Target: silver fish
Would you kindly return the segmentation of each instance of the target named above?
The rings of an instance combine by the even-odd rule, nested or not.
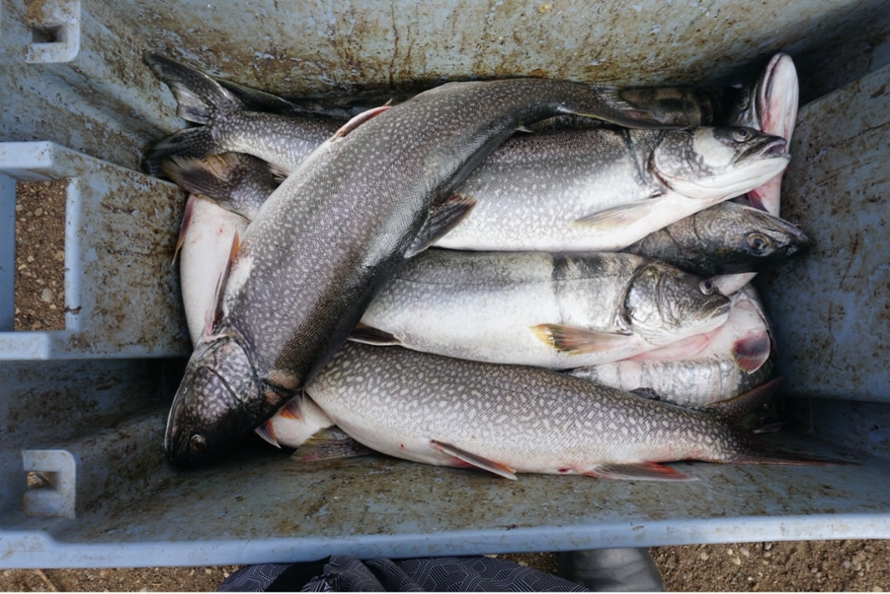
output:
[[[624,359],[688,337],[712,331],[727,321],[730,302],[701,278],[632,254],[605,253],[558,255],[540,252],[459,252],[447,250],[429,250],[408,262],[395,274],[368,307],[351,339],[374,344],[396,344],[416,350],[471,360],[562,369]]]
[[[729,125],[750,127],[783,138],[790,144],[797,116],[799,88],[797,74],[791,57],[783,53],[777,53],[770,60],[755,83],[744,87],[739,93],[728,120]],[[780,206],[780,190],[782,177],[781,173],[748,193],[748,198],[753,205],[769,212],[775,216],[779,216]]]
[[[397,348],[372,347],[350,343],[344,346],[305,391],[348,435],[374,450],[400,458],[436,465],[480,468],[513,480],[517,473],[582,474],[599,478],[642,480],[686,480],[690,477],[660,463],[688,459],[730,463],[818,464],[826,461],[768,452],[749,435],[734,427],[729,420],[762,403],[775,382],[708,410],[687,409],[539,368],[490,364],[454,359]]]
[[[567,373],[576,377],[628,391],[645,393],[682,406],[700,407],[736,396],[769,380],[774,372],[769,358],[771,351],[771,337],[762,308],[752,289],[747,288],[733,296],[733,304],[727,322],[716,331],[684,342],[660,351],[654,351],[642,356],[606,364],[574,369]]]
[[[805,252],[809,246],[809,238],[796,226],[761,210],[731,202],[723,202],[685,218],[647,236],[626,248],[625,252],[653,258],[691,273],[708,278],[717,275],[759,271],[776,265]]]
[[[743,88],[739,93],[735,105],[730,113],[729,124],[747,126],[784,138],[787,142],[783,150],[787,150],[794,128],[798,106],[798,79],[792,59],[787,54],[777,53],[771,59],[756,82]],[[760,186],[751,190],[747,195],[738,199],[766,211],[775,216],[780,215],[780,197],[782,172]],[[732,294],[748,283],[755,276],[754,272],[717,276],[712,280],[724,294]]]
[[[165,443],[168,459],[176,465],[190,465],[208,457],[236,436],[254,429],[299,392],[346,338],[375,294],[407,257],[419,252],[458,222],[472,206],[472,201],[450,198],[452,191],[486,155],[523,124],[562,113],[578,113],[627,125],[659,126],[634,107],[615,99],[615,90],[541,79],[514,79],[501,81],[446,84],[387,109],[325,142],[272,194],[248,228],[242,245],[233,248],[233,260],[211,327],[193,353],[169,414]],[[222,119],[238,109],[225,94],[179,96],[180,107],[198,120]],[[192,104],[183,108],[184,98]]]
[[[435,244],[440,248],[484,250],[617,251],[676,221],[763,183],[787,165],[788,154],[779,154],[785,141],[744,128],[701,128],[663,131],[609,129],[573,130],[516,137],[492,154],[457,191],[478,201],[476,207],[461,224]]]

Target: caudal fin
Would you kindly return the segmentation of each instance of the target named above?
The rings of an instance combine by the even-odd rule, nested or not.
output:
[[[144,61],[148,64],[159,79],[170,87],[178,103],[177,114],[187,121],[207,125],[220,115],[242,109],[242,104],[235,96],[206,74],[158,54],[147,52],[143,56]]]

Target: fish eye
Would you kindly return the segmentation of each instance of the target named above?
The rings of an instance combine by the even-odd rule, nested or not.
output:
[[[745,128],[737,128],[733,131],[732,136],[733,140],[740,142],[745,142],[751,139],[753,135],[749,129]]]
[[[190,438],[189,443],[191,450],[195,452],[201,452],[206,448],[207,444],[206,440],[203,436],[199,434],[195,434]]]
[[[705,279],[700,282],[699,285],[700,291],[705,295],[712,295],[716,290],[716,286],[712,281]]]
[[[767,249],[769,245],[769,241],[768,238],[761,234],[757,233],[753,233],[747,236],[747,241],[748,245],[752,249],[757,252],[761,252]]]

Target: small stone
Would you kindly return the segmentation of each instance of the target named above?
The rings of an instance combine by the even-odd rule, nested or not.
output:
[[[15,208],[15,212],[17,213],[22,212],[23,208],[24,207],[20,204],[16,204]]]
[[[873,586],[871,589],[872,592],[883,592],[883,589],[879,586]]]
[[[738,551],[745,557],[750,557],[750,552],[748,548],[743,547]]]
[[[763,555],[764,558],[770,558],[772,555],[772,553],[768,551],[765,551]]]
[[[848,560],[845,560],[843,563],[844,568],[850,569],[852,567],[852,563]]]
[[[34,210],[34,216],[38,217],[43,215],[44,212],[43,209],[38,207],[38,208]]]
[[[35,257],[33,255],[29,255],[27,258],[27,262],[29,263],[33,263],[35,261]]]
[[[815,573],[814,574],[818,572],[818,569],[815,567],[811,567],[813,568],[810,568],[811,573]]]
[[[730,549],[727,549],[727,554],[731,556],[734,555],[734,550],[732,548],[728,548]]]
[[[732,562],[736,565],[741,565],[741,558],[737,556],[733,556],[732,558]]]
[[[747,581],[752,582],[754,581],[754,578],[752,576],[748,576],[747,579]]]
[[[57,308],[55,304],[51,304],[49,307],[50,310],[56,310]]]
[[[209,568],[205,568],[205,574],[209,574],[208,575],[212,574],[212,570]]]
[[[223,572],[223,577],[226,578],[228,578],[230,575],[230,573],[226,571]]]
[[[52,184],[52,182],[50,181],[43,181],[42,184],[46,187],[50,187]]]
[[[54,257],[55,260],[60,262],[65,260],[64,259],[65,256],[63,251],[60,250],[55,252]]]
[[[864,573],[863,571],[859,571],[857,576],[864,577]]]
[[[52,303],[54,295],[52,291],[48,288],[44,288],[41,293],[41,300],[47,303]]]
[[[699,555],[699,559],[703,561],[707,561],[709,558],[709,557],[708,553],[704,552],[703,552]]]
[[[38,330],[43,327],[41,321],[37,320],[32,325],[32,329],[34,330]]]
[[[764,550],[768,551],[773,547],[773,543],[769,542],[768,542],[764,544]]]

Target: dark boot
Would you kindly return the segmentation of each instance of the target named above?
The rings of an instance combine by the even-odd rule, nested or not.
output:
[[[651,556],[645,548],[614,548],[563,552],[559,553],[559,576],[580,584],[595,591],[625,592],[630,591],[664,591],[662,578]]]

